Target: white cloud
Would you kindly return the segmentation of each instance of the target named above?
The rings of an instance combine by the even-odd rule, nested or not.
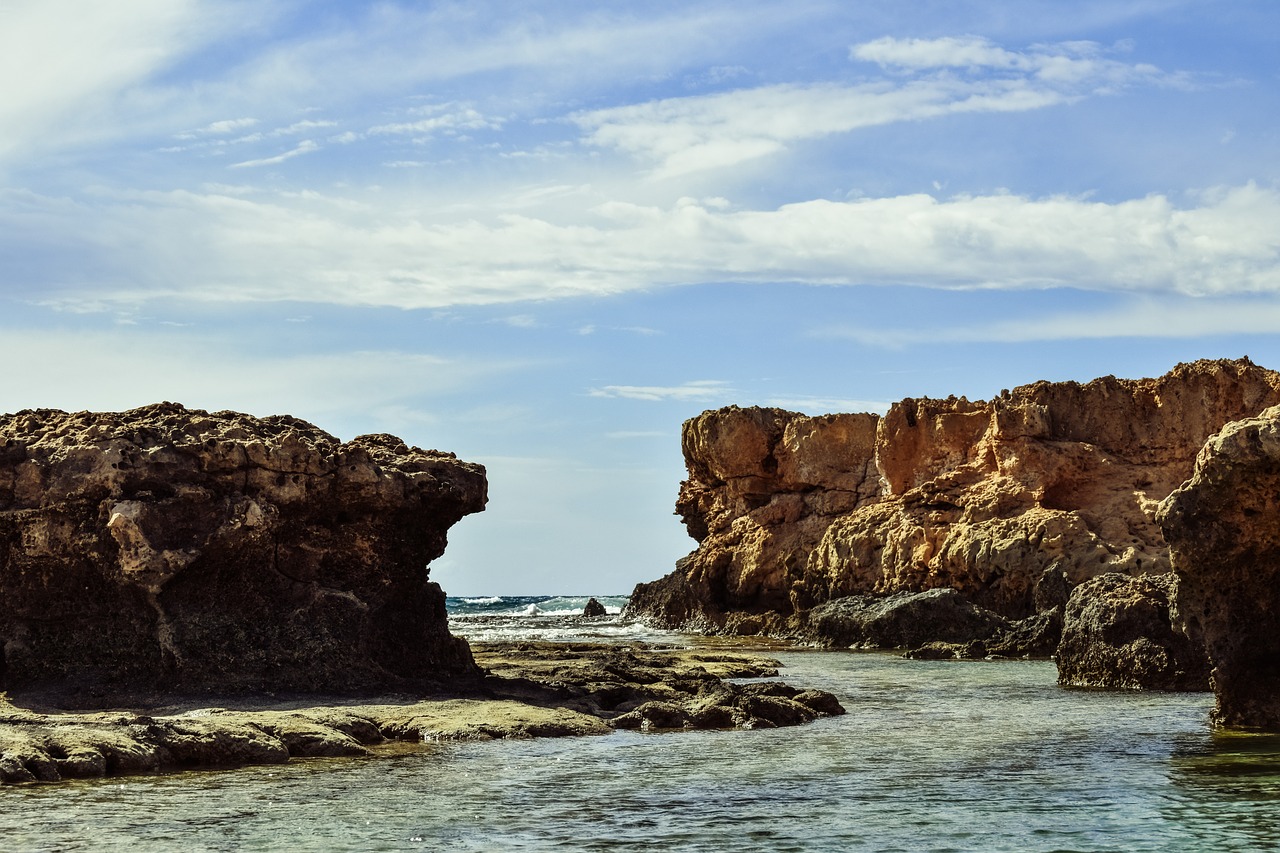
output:
[[[589,389],[588,395],[594,397],[648,401],[688,401],[705,402],[729,399],[734,393],[725,381],[711,380],[690,381],[678,386],[652,386],[610,385]]]
[[[177,138],[187,139],[202,135],[223,135],[258,124],[258,120],[254,118],[240,118],[215,121],[195,131],[177,134]]]
[[[436,133],[454,133],[463,130],[500,129],[503,123],[502,119],[485,116],[472,107],[450,103],[416,108],[416,112],[424,113],[427,117],[406,122],[389,123],[372,127],[366,132],[371,135],[386,134],[403,134],[430,135]]]
[[[0,250],[19,246],[46,276],[22,285],[42,299],[134,303],[162,295],[220,301],[304,301],[335,304],[429,308],[618,293],[663,286],[721,282],[793,282],[830,285],[903,284],[945,288],[1015,289],[1065,287],[1103,291],[1199,294],[1280,293],[1280,191],[1249,185],[1205,193],[1184,207],[1159,194],[1114,204],[1069,197],[1030,198],[1011,194],[952,198],[913,195],[843,202],[816,200],[768,210],[725,209],[685,199],[668,209],[613,203],[609,215],[586,224],[507,214],[488,219],[425,221],[411,198],[402,209],[387,195],[373,218],[361,204],[340,205],[328,196],[270,197],[189,192],[141,193],[80,203],[12,192],[0,196]]]
[[[303,140],[295,148],[275,156],[244,161],[232,164],[228,168],[247,168],[278,164],[298,156],[319,150],[319,145],[310,140]]]
[[[1185,84],[1188,79],[1185,74],[1164,72],[1155,66],[1143,63],[1129,63],[1107,58],[1100,44],[1089,41],[1076,41],[1034,46],[1026,51],[1007,50],[984,38],[972,36],[930,39],[901,39],[886,37],[853,46],[850,51],[851,58],[873,62],[885,67],[914,71],[941,69],[955,69],[1024,75],[1041,83],[1058,87],[1080,87],[1080,91],[1108,92],[1120,87],[1138,84]]]
[[[1091,43],[1064,43],[1022,53],[1006,50],[984,39],[969,37],[926,40],[881,39],[853,47],[852,56],[911,71],[961,67],[990,72],[982,75],[931,74],[917,79],[849,85],[830,83],[776,85],[698,96],[668,99],[576,113],[570,119],[585,131],[590,144],[613,148],[655,164],[653,178],[664,179],[712,168],[723,168],[781,151],[796,142],[873,126],[932,118],[955,113],[1027,111],[1069,102],[1087,95],[1108,93],[1130,85],[1181,79],[1148,65],[1130,64],[1098,56],[1101,49]]]
[[[269,133],[269,136],[276,137],[294,135],[337,126],[338,122],[331,120],[302,120],[284,127],[277,128]]]
[[[0,168],[11,158],[25,154],[40,155],[67,143],[114,136],[127,131],[115,115],[126,99],[122,93],[142,84],[192,50],[260,20],[266,12],[257,4],[229,2],[215,6],[194,0],[121,0],[109,3],[85,3],[78,0],[44,0],[40,2],[8,2],[0,6],[0,126],[6,129],[0,140]],[[155,105],[143,97],[134,99],[129,108],[138,110],[144,124],[155,125],[159,116],[170,122],[176,117],[153,110]],[[207,133],[228,132],[221,121],[206,126]]]
[[[941,80],[913,81],[894,86],[881,83],[847,86],[834,84],[778,85],[696,97],[677,98],[575,114],[571,119],[587,132],[587,140],[597,146],[616,149],[656,164],[652,177],[664,179],[712,168],[723,168],[784,150],[791,143],[878,125],[930,118],[953,113],[1031,110],[1066,101],[1067,94],[1021,81],[967,81]]]

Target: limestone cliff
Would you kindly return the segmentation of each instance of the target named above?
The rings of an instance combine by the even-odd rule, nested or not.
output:
[[[62,691],[81,704],[101,700],[123,690],[349,690],[406,685],[475,671],[468,646],[448,633],[442,591],[428,580],[427,564],[443,552],[448,528],[466,514],[482,511],[486,500],[485,471],[448,453],[411,448],[390,435],[367,435],[345,443],[303,421],[284,416],[261,419],[232,412],[209,413],[166,402],[122,413],[27,411],[0,417],[0,689]]]
[[[1174,616],[1188,636],[1202,640],[1212,668],[1210,678],[1216,697],[1215,719],[1222,724],[1280,730],[1280,406],[1227,426],[1206,442],[1190,479],[1163,502],[1159,517],[1171,549],[1173,569],[1179,580],[1173,603]]]
[[[1007,391],[991,401],[907,399],[893,405],[884,417],[868,414],[808,416],[778,409],[727,407],[685,422],[682,441],[689,477],[682,485],[676,507],[698,547],[665,579],[636,587],[631,610],[662,623],[715,631],[753,632],[777,627],[784,617],[844,596],[949,587],[1004,616],[1018,619],[1042,608],[1035,595],[1041,578],[1067,576],[1068,587],[1103,573],[1145,574],[1169,571],[1168,549],[1155,518],[1156,507],[1191,471],[1198,448],[1221,426],[1280,402],[1280,375],[1243,359],[1186,363],[1157,379],[1125,380],[1107,376],[1085,384],[1039,382]]]

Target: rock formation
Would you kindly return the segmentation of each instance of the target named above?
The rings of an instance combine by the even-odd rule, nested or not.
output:
[[[845,713],[835,696],[823,690],[802,690],[777,681],[779,661],[747,655],[582,643],[476,644],[475,659],[487,674],[456,691],[415,701],[400,696],[329,705],[258,697],[230,697],[225,708],[184,703],[137,712],[47,713],[14,706],[0,693],[0,785],[202,768],[285,762],[292,757],[370,755],[373,747],[392,741],[478,740],[596,735],[619,729],[769,728],[794,725]]]
[[[1178,579],[1173,615],[1190,637],[1203,641],[1211,668],[1211,681],[1216,697],[1215,720],[1226,725],[1280,730],[1280,410],[1280,406],[1227,426],[1205,444],[1190,479],[1164,501],[1158,515],[1171,550],[1173,569]]]
[[[283,415],[261,419],[232,412],[209,413],[166,402],[122,413],[31,411],[0,417],[0,689],[61,691],[69,703],[92,704],[132,691],[360,690],[411,684],[476,672],[467,645],[448,634],[442,590],[428,579],[427,564],[443,552],[448,528],[466,514],[482,511],[486,500],[485,470],[446,453],[411,448],[390,435],[367,435],[345,443],[303,421]]]
[[[893,405],[886,415],[842,414],[811,417],[778,409],[730,407],[705,413],[685,423],[681,440],[689,477],[681,486],[676,508],[698,546],[667,578],[635,588],[630,612],[668,626],[727,633],[788,632],[787,618],[841,597],[952,588],[980,607],[1014,619],[1063,605],[1069,588],[1102,573],[1145,574],[1169,571],[1168,549],[1155,517],[1156,506],[1190,474],[1198,448],[1221,426],[1280,402],[1280,375],[1242,359],[1184,363],[1159,379],[1127,380],[1106,377],[1084,384],[1039,382],[1004,392],[991,401],[907,399]],[[1066,578],[1054,602],[1035,600],[1042,577]]]
[[[1208,668],[1203,647],[1173,626],[1169,611],[1175,580],[1172,573],[1137,577],[1108,572],[1076,586],[1067,605],[1061,641],[1055,656],[1059,673],[1059,683],[1070,686],[1111,687],[1201,691],[1208,689]]]

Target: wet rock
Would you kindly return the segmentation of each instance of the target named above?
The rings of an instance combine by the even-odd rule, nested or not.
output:
[[[607,610],[596,598],[591,597],[584,607],[583,616],[587,618],[593,618],[607,615]]]
[[[423,568],[444,551],[447,529],[464,515],[482,510],[487,496],[484,469],[447,453],[411,448],[390,435],[369,435],[344,443],[303,421],[285,416],[258,418],[232,412],[210,413],[165,403],[119,413],[26,411],[0,418],[0,690],[50,692],[71,705],[112,704],[127,691],[367,690],[469,676],[476,672],[465,643],[448,634],[443,593]]]
[[[1220,724],[1280,731],[1280,408],[1271,408],[1254,417],[1229,424],[1205,443],[1190,479],[1162,503],[1159,517],[1171,549],[1173,568],[1178,580],[1174,601],[1174,618],[1187,635],[1203,642],[1207,653],[1216,700],[1214,717]]]
[[[1056,653],[1060,684],[1074,686],[1141,688],[1168,690],[1208,690],[1208,668],[1204,650],[1171,624],[1169,601],[1176,582],[1171,574],[1135,577],[1112,573],[1089,580],[1075,589],[1066,607],[1062,639]]]
[[[751,655],[647,648],[641,645],[625,648],[587,644],[523,643],[514,645],[476,644],[476,659],[494,675],[486,684],[499,696],[519,696],[528,701],[545,701],[600,717],[616,728],[655,730],[687,728],[753,728],[803,724],[822,717],[845,713],[835,696],[821,690],[801,690],[776,680],[742,683],[725,679],[775,678],[778,674],[778,661]]]

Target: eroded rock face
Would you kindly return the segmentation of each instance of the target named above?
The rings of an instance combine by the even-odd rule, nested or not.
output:
[[[1280,402],[1280,375],[1244,360],[1185,363],[1159,379],[1127,380],[1105,377],[1085,384],[1037,382],[988,401],[909,399],[893,405],[884,418],[869,414],[811,417],[778,409],[728,407],[685,422],[682,440],[689,477],[682,485],[676,508],[698,546],[667,579],[636,587],[630,610],[670,626],[732,633],[783,626],[787,617],[844,596],[954,588],[975,604],[1015,620],[1046,609],[1035,602],[1038,580],[1051,570],[1065,577],[1069,588],[1101,573],[1158,574],[1169,571],[1168,548],[1155,518],[1156,506],[1190,474],[1198,448],[1221,426]]]
[[[1229,424],[1205,443],[1190,479],[1166,499],[1160,510],[1160,521],[1171,548],[1173,569],[1179,579],[1173,615],[1190,637],[1203,640],[1211,667],[1211,681],[1216,697],[1215,720],[1226,725],[1280,730],[1280,410],[1277,406],[1256,417]]]
[[[1109,572],[1076,586],[1066,608],[1062,638],[1055,655],[1061,684],[1072,686],[1139,688],[1184,691],[1208,690],[1208,667],[1203,647],[1178,630],[1171,622],[1170,603],[1176,583],[1173,574],[1134,577]]]
[[[474,671],[467,645],[448,634],[442,590],[428,579],[426,565],[444,551],[447,529],[464,515],[482,510],[486,500],[485,471],[448,453],[410,448],[392,435],[368,435],[343,443],[306,422],[284,416],[259,419],[233,412],[206,413],[166,402],[122,413],[26,411],[0,418],[0,688],[67,690],[82,704],[121,690],[351,690],[402,685]]]

